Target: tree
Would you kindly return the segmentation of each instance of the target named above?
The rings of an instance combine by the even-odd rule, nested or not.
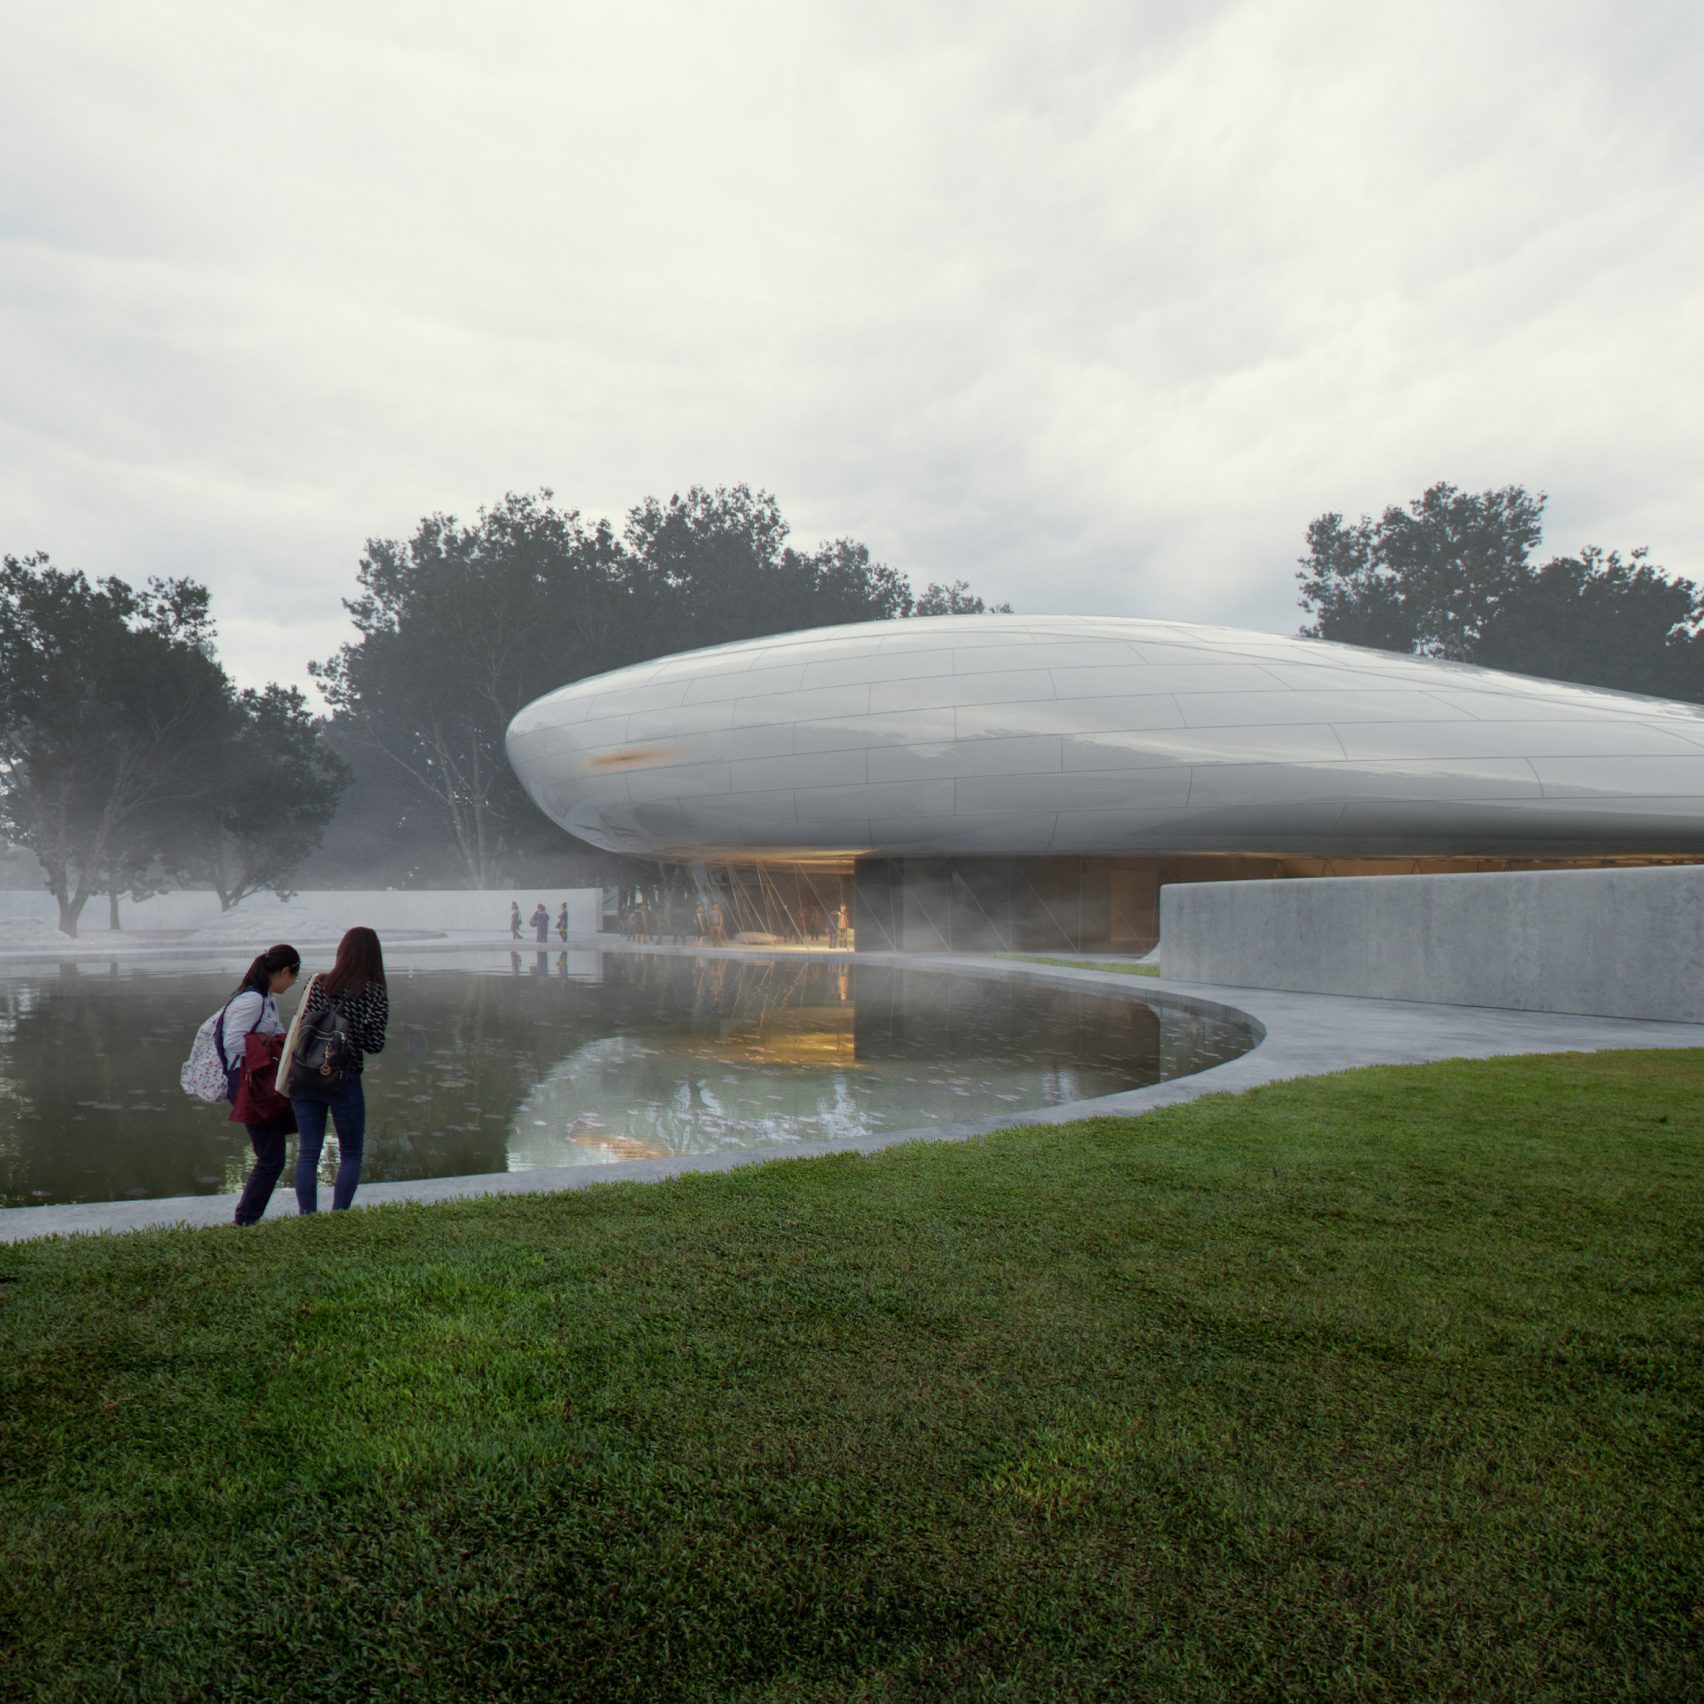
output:
[[[87,900],[107,892],[116,929],[120,893],[142,898],[186,874],[213,878],[224,907],[264,886],[278,888],[322,832],[343,778],[299,692],[275,686],[237,694],[216,659],[207,589],[190,580],[152,580],[139,592],[115,577],[94,583],[37,555],[0,561],[0,822],[11,841],[35,853],[58,904],[60,928],[74,937]]]
[[[1626,558],[1592,545],[1575,557],[1558,557],[1544,564],[1501,600],[1474,651],[1474,662],[1527,674],[1704,703],[1704,641],[1698,630],[1704,619],[1704,599],[1691,581],[1668,578],[1641,547]]]
[[[555,687],[657,656],[781,631],[903,616],[913,607],[909,581],[852,539],[840,538],[805,552],[788,545],[788,526],[773,495],[740,484],[648,499],[630,510],[622,533],[555,506],[551,491],[508,496],[466,525],[445,514],[425,518],[409,541],[370,539],[359,569],[361,596],[348,604],[358,637],[329,661],[311,666],[335,712],[332,735],[364,779],[347,795],[327,857],[340,857],[355,843],[383,845],[388,868],[412,868],[445,840],[453,845],[463,879],[485,888],[564,850],[564,836],[527,798],[507,765],[503,741],[508,724],[522,706]],[[367,786],[381,776],[404,784]]]
[[[154,832],[133,821],[127,837],[128,842],[107,863],[95,892],[105,892],[108,900],[110,931],[121,929],[120,898],[126,896],[133,900],[141,900],[166,891],[177,884],[174,873],[159,856]]]
[[[1349,525],[1338,512],[1321,515],[1307,529],[1308,554],[1300,559],[1301,604],[1315,619],[1304,636],[1468,661],[1500,601],[1525,579],[1529,556],[1541,537],[1545,497],[1514,486],[1473,495],[1439,482],[1405,508],[1388,507],[1376,523],[1366,516]]]
[[[450,888],[467,885],[468,874],[446,825],[444,805],[379,748],[356,736],[350,719],[333,716],[326,729],[327,744],[352,776],[321,844],[309,856],[297,878],[304,887],[364,887],[394,885],[422,888]]]
[[[910,586],[902,574],[872,559],[867,547],[842,537],[805,554],[787,544],[789,529],[774,496],[742,484],[730,488],[694,486],[664,502],[650,497],[629,512],[624,533],[645,628],[645,657],[781,632],[902,616],[911,610]]]
[[[1640,547],[1627,556],[1595,546],[1535,566],[1530,557],[1540,542],[1545,497],[1514,486],[1473,496],[1439,483],[1404,509],[1389,507],[1377,523],[1365,516],[1350,526],[1336,512],[1319,516],[1307,529],[1308,554],[1300,559],[1301,605],[1315,618],[1303,635],[1376,648],[1442,657],[1549,678],[1704,703],[1704,598],[1692,581],[1668,576]]]
[[[981,597],[973,594],[967,581],[961,579],[948,584],[931,582],[917,599],[912,613],[918,617],[946,615],[992,613],[1013,613],[1010,603],[986,605]]]
[[[453,842],[465,879],[481,889],[497,882],[523,825],[542,821],[505,762],[503,742],[508,723],[523,705],[552,686],[630,660],[631,624],[620,621],[632,603],[627,563],[606,521],[588,526],[576,511],[557,510],[546,491],[510,496],[468,525],[442,514],[424,518],[409,542],[370,539],[358,573],[362,596],[346,604],[359,635],[331,660],[309,666],[335,712],[338,735],[398,768],[433,806],[440,832]]]
[[[92,894],[136,883],[153,864],[163,823],[203,799],[215,771],[214,754],[225,731],[230,686],[212,655],[208,593],[195,582],[151,580],[140,593],[114,577],[92,585],[83,574],[56,570],[45,555],[0,558],[0,805],[9,838],[36,853],[57,902],[61,930],[75,937],[80,914]]]
[[[319,844],[351,775],[350,768],[327,747],[322,724],[312,715],[300,690],[271,684],[261,690],[246,689],[236,696],[226,738],[220,748],[218,777],[199,810],[182,820],[190,840],[170,859],[182,875],[209,882],[226,912],[250,894],[271,890],[284,900],[293,896],[287,882]]]

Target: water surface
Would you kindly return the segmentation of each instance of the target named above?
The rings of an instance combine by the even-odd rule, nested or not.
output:
[[[1201,1070],[1245,1052],[1252,1038],[1242,1024],[1169,1007],[1037,983],[798,958],[755,961],[667,956],[526,951],[392,960],[390,1045],[369,1064],[366,1180],[396,1180],[620,1161],[915,1129],[1086,1099]],[[245,1135],[227,1111],[188,1100],[176,1078],[198,1023],[228,995],[241,966],[63,963],[0,975],[0,1206],[230,1192],[239,1189],[251,1159]],[[335,1170],[336,1142],[328,1140],[323,1178]]]

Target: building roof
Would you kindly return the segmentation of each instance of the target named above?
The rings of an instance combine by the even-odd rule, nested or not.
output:
[[[675,655],[572,683],[527,705],[508,729],[509,761],[540,808],[577,837],[612,850],[676,857],[1204,852],[1579,854],[1704,852],[1704,708],[1319,641],[1227,628],[1119,618],[982,615],[926,618],[805,630]]]

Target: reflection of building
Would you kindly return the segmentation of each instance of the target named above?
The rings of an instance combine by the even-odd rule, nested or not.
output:
[[[1387,653],[1236,630],[1133,620],[962,616],[818,629],[678,655],[571,684],[528,705],[509,728],[509,757],[530,794],[559,824],[594,845],[676,861],[854,874],[859,946],[1140,946],[1153,940],[1162,883],[1236,876],[1384,873],[1694,859],[1704,856],[1704,709]]]
[[[583,1039],[537,1075],[515,1111],[508,1133],[508,1169],[587,1164],[917,1129],[1079,1100],[1201,1070],[1245,1052],[1254,1038],[1250,1027],[1217,1010],[1195,1011],[1016,978],[978,979],[901,966],[797,957],[767,960],[612,955],[605,1002],[583,1008],[620,1030]]]

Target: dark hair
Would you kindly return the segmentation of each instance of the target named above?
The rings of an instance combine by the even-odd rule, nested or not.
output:
[[[294,947],[287,944],[277,944],[258,956],[251,964],[238,988],[237,993],[252,989],[266,996],[270,991],[270,978],[282,970],[300,971],[301,956]]]
[[[357,926],[348,930],[341,940],[333,967],[323,984],[326,995],[345,995],[356,998],[374,984],[384,987],[386,980],[379,938],[371,927]]]

